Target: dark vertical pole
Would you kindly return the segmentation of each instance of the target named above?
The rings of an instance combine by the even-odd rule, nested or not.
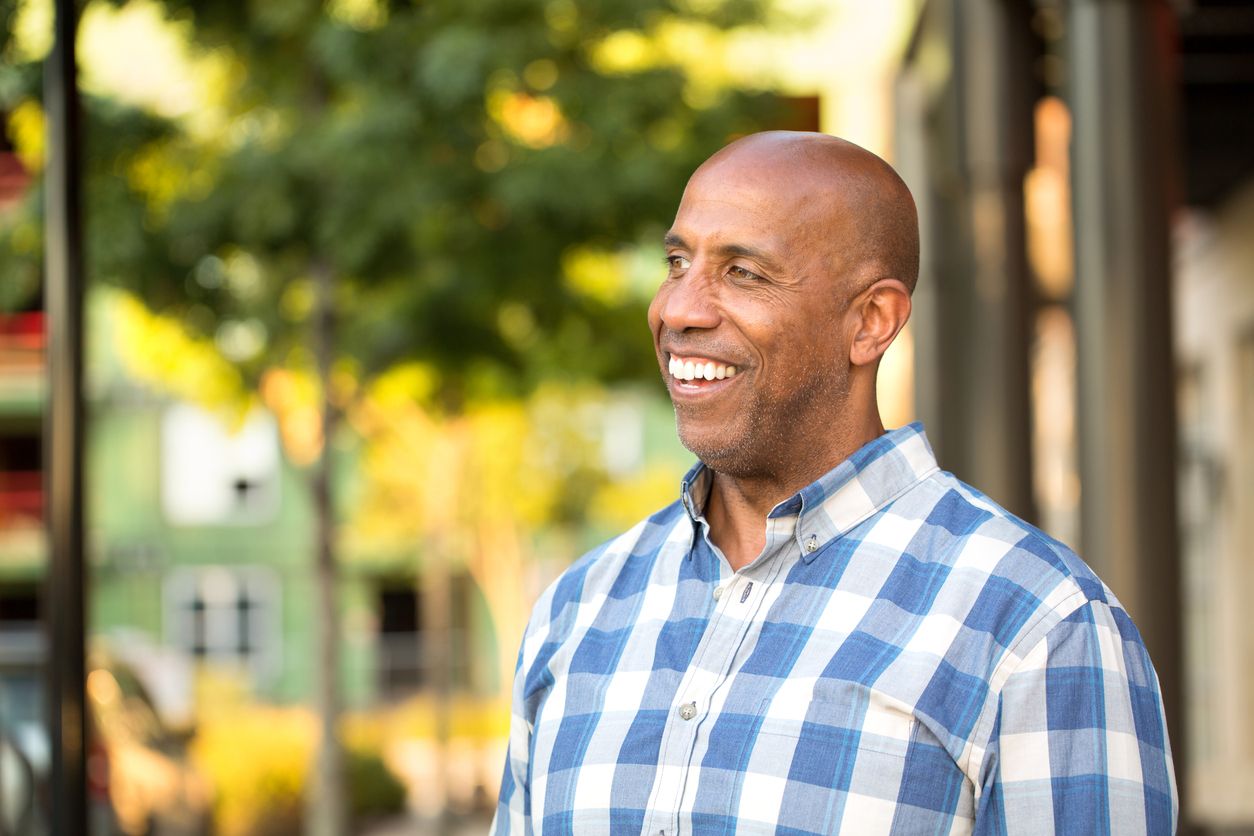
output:
[[[957,430],[963,438],[963,461],[971,482],[1015,513],[1034,520],[1029,383],[1029,346],[1032,334],[1030,287],[1026,250],[1024,181],[1033,159],[1032,108],[1037,94],[1031,68],[1036,52],[1031,42],[1030,5],[999,0],[967,0],[954,5],[959,39],[958,89],[963,137],[963,171],[970,266],[960,304],[951,308],[952,339],[960,341],[965,356],[953,373],[966,396]]]
[[[1184,714],[1183,630],[1176,497],[1175,383],[1171,313],[1170,226],[1174,170],[1172,99],[1175,86],[1170,76],[1170,11],[1162,0],[1072,0],[1069,30],[1073,121],[1073,190],[1075,227],[1082,553],[1125,604],[1139,626],[1160,679],[1183,804],[1187,774]]]
[[[43,606],[48,634],[48,717],[52,742],[51,817],[54,835],[86,834],[86,754],[82,449],[83,445],[82,364],[82,306],[83,286],[81,217],[80,213],[79,110],[76,81],[75,38],[77,15],[73,0],[56,0],[54,46],[44,65],[45,105],[47,122],[45,304],[48,333],[48,385],[44,427],[47,532],[50,558]]]
[[[1030,24],[1030,4],[997,0],[954,0],[929,3],[924,10],[918,50],[935,50],[939,41],[949,52],[951,69],[942,84],[934,69],[919,69],[913,91],[916,125],[928,132],[928,144],[902,161],[914,167],[924,246],[923,276],[915,296],[919,408],[942,464],[1018,515],[1033,519],[1028,347],[1031,333],[1031,299],[1027,264],[1023,180],[1032,161],[1033,49]],[[927,184],[916,182],[922,172]]]

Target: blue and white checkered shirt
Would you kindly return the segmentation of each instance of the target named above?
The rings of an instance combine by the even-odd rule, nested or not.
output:
[[[575,563],[540,599],[526,632],[516,676],[509,752],[494,829],[496,833],[753,834],[1172,833],[1177,815],[1176,793],[1159,687],[1139,633],[1110,591],[1074,553],[939,469],[919,424],[886,434],[770,512],[765,550],[749,565],[734,573],[710,541],[701,509],[712,475],[698,464],[684,480],[683,498]]]

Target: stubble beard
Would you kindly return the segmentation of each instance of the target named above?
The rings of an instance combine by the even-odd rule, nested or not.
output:
[[[739,479],[764,479],[789,481],[810,450],[812,440],[843,419],[850,392],[850,376],[846,374],[810,377],[812,383],[796,390],[788,398],[772,403],[757,392],[729,423],[698,433],[694,424],[701,423],[702,417],[688,406],[675,405],[677,433],[682,444],[714,472]]]

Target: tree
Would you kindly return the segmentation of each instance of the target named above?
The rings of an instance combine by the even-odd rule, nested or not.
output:
[[[213,129],[174,125],[126,111],[127,130],[148,132],[115,148],[113,129],[96,120],[90,129],[87,219],[91,275],[136,291],[155,310],[178,316],[193,330],[213,337],[255,387],[269,368],[312,370],[321,383],[323,452],[309,474],[319,518],[320,696],[324,738],[313,796],[321,807],[310,823],[323,832],[342,832],[343,812],[336,721],[335,536],[327,445],[362,384],[404,360],[420,360],[437,371],[436,396],[450,410],[482,393],[522,393],[552,374],[618,380],[654,373],[644,321],[644,295],[588,292],[611,275],[582,281],[572,262],[660,237],[691,169],[730,137],[761,127],[771,104],[742,94],[700,89],[654,45],[653,35],[677,27],[717,29],[748,21],[760,11],[757,0],[697,3],[674,0],[477,0],[330,0],[267,0],[162,0],[169,19],[188,23],[192,39],[232,68]],[[8,223],[2,280],[34,271],[39,251],[18,252]]]

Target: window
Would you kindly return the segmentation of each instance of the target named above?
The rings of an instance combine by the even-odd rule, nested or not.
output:
[[[456,689],[468,689],[473,685],[472,652],[470,643],[471,613],[476,587],[468,574],[457,572],[446,576],[430,575],[417,578],[394,578],[382,580],[377,590],[378,635],[377,644],[378,687],[380,695],[388,699],[401,698],[423,688],[439,688],[443,685]]]
[[[425,651],[421,629],[422,615],[420,610],[421,602],[414,583],[393,582],[383,585],[378,591],[379,613],[378,660],[379,690],[387,697],[404,696],[424,686],[427,673],[424,669]]]
[[[161,489],[163,508],[168,520],[177,525],[258,525],[274,520],[279,506],[279,454],[276,425],[271,415],[255,411],[235,433],[214,415],[191,405],[179,404],[170,408],[164,416],[161,443]]]
[[[200,662],[243,669],[258,680],[267,679],[278,671],[281,637],[279,619],[279,584],[273,573],[260,567],[233,568],[217,567],[175,570],[166,581],[166,609],[167,641]]]

